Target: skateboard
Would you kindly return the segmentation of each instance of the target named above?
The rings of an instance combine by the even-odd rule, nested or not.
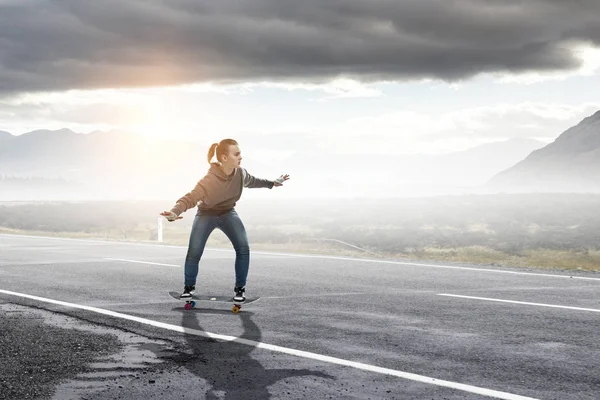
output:
[[[225,296],[195,295],[192,296],[191,300],[184,300],[179,298],[180,293],[176,292],[169,292],[170,296],[174,298],[181,301],[185,301],[184,309],[189,310],[196,306],[196,301],[203,301],[225,303],[233,303],[232,312],[237,314],[243,305],[250,304],[260,299],[260,297],[247,297],[244,302],[238,302],[234,301],[232,296]]]

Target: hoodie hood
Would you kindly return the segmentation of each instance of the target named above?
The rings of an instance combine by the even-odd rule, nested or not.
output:
[[[224,171],[220,168],[219,164],[215,163],[211,163],[208,173],[209,174],[213,175],[221,181],[228,182],[226,181],[231,181],[235,175],[237,171],[237,167],[231,175],[226,175]]]

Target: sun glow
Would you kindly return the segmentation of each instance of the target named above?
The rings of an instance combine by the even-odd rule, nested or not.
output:
[[[573,77],[582,76],[592,76],[600,70],[600,48],[587,43],[583,44],[573,44],[572,51],[576,58],[580,60],[580,64],[579,68],[567,71],[541,72],[529,72],[518,74],[499,74],[499,80],[503,83],[512,83],[533,84],[546,81],[562,81]]]

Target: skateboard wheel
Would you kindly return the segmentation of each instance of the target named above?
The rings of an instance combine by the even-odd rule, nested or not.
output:
[[[186,310],[190,310],[192,308],[192,304],[191,303],[187,303],[184,305],[184,309]]]
[[[193,301],[189,304],[191,304],[191,307],[195,307],[196,306],[196,302],[194,301]]]
[[[238,305],[234,305],[232,309],[232,311],[235,315],[236,314],[239,312],[240,308],[240,306]]]

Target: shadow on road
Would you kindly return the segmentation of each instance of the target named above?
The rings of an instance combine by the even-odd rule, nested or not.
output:
[[[304,369],[266,369],[251,356],[254,346],[238,343],[234,341],[225,342],[198,336],[188,332],[184,335],[190,353],[178,357],[180,362],[185,368],[198,377],[204,379],[210,387],[207,392],[206,399],[270,399],[271,395],[268,390],[269,386],[283,379],[301,376],[310,376],[333,379],[330,375],[321,372]],[[185,311],[181,308],[173,309],[182,313],[182,327],[191,330],[204,331],[197,318],[203,314],[222,314],[232,318],[231,311],[211,310],[195,310]],[[238,337],[260,343],[262,335],[259,328],[252,319],[252,313],[242,311],[236,316],[241,319],[243,326],[243,334]]]

